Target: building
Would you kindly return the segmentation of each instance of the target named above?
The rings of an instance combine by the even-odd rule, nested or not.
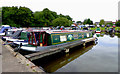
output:
[[[95,22],[96,25],[99,25],[100,22]]]
[[[113,22],[111,21],[105,21],[104,24],[111,23]]]

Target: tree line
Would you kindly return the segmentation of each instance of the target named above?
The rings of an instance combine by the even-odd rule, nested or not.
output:
[[[99,25],[107,25],[114,26],[112,25],[120,26],[120,20],[116,21],[114,25],[112,22],[106,23],[105,23],[104,19],[101,19]]]
[[[4,7],[0,8],[0,24],[1,22],[1,18],[2,20],[2,24],[7,24],[14,27],[47,27],[54,26],[52,27],[59,26],[72,26],[70,25],[76,22],[74,21],[73,20],[69,15],[57,14],[57,12],[49,10],[48,8],[43,9],[42,11],[38,11],[34,12],[28,8],[26,7],[21,7],[14,6],[10,7]],[[92,25],[93,23],[93,22],[89,17],[87,20],[86,18],[83,22],[79,21],[76,21],[77,24],[85,24],[83,25],[87,24]],[[99,25],[105,24],[105,23],[104,19],[101,19]],[[120,20],[118,20],[115,24],[116,26],[120,26]],[[106,23],[112,25],[114,24],[112,23]],[[1,14],[2,11],[2,16]],[[94,25],[96,25],[95,23]]]
[[[11,26],[20,27],[37,27],[52,26],[70,26],[73,22],[72,23],[72,19],[69,15],[65,15],[59,14],[59,15],[55,12],[50,10],[47,8],[43,9],[42,11],[38,11],[34,12],[29,9],[30,8],[24,7],[16,7],[12,6],[14,7],[2,7],[2,24],[7,24]]]

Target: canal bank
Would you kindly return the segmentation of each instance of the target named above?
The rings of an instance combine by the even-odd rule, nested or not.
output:
[[[0,44],[2,47],[2,72],[45,72],[39,68],[33,64],[33,63],[28,60],[23,56],[20,54],[19,54],[15,57],[14,55],[16,54],[13,50],[9,45],[3,46],[2,44],[3,42],[0,38]]]

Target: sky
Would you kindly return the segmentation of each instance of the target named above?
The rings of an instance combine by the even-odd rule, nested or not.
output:
[[[37,11],[41,11],[45,8],[47,8],[58,13],[59,14],[68,15],[73,18],[74,21],[82,21],[83,23],[84,19],[90,18],[93,22],[98,22],[102,19],[104,19],[106,21],[111,21],[116,22],[114,21],[118,20],[118,3],[120,0],[0,0],[0,7],[5,6],[24,6],[30,8],[33,12]]]

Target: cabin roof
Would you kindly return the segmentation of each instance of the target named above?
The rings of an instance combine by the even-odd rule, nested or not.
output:
[[[34,30],[30,32],[45,32],[49,34],[56,33],[63,33],[76,32],[87,32],[89,31],[77,30]]]

